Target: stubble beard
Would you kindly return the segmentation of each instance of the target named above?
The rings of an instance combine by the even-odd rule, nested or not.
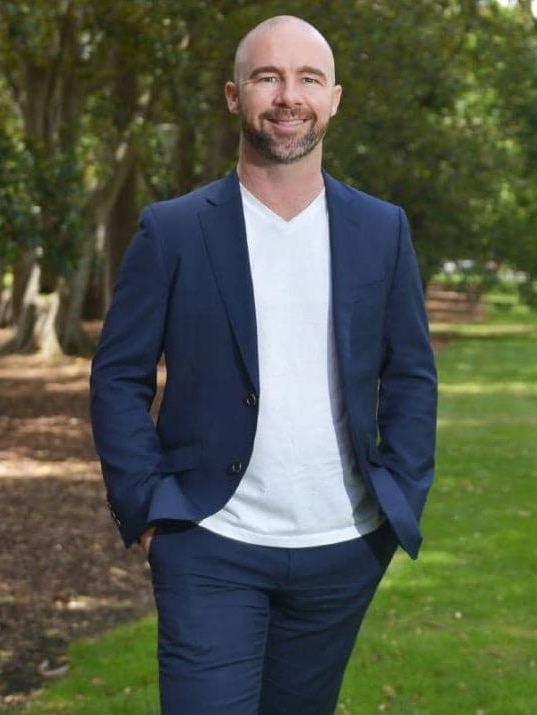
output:
[[[317,124],[315,115],[306,117],[313,120],[309,129],[305,134],[295,137],[283,137],[279,138],[267,132],[256,128],[246,117],[242,111],[240,115],[242,134],[246,142],[262,157],[273,163],[290,164],[310,154],[321,141],[328,130],[328,121],[324,124]],[[287,119],[300,118],[291,113],[286,113],[278,117]],[[266,114],[261,117],[270,121],[270,115]]]

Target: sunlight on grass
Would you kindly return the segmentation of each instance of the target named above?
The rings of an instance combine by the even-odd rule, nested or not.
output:
[[[537,415],[533,418],[514,418],[507,416],[500,416],[480,418],[440,418],[438,421],[438,427],[439,431],[443,428],[458,426],[459,427],[493,427],[501,424],[515,426],[525,426],[532,425],[534,429],[537,425]]]
[[[499,323],[462,323],[458,324],[450,323],[431,323],[430,328],[432,336],[445,337],[488,338],[507,337],[526,337],[531,338],[537,336],[537,326],[533,315],[527,322],[514,323],[510,322],[505,324]]]
[[[466,382],[465,383],[449,384],[440,385],[439,390],[439,394],[465,394],[469,395],[478,394],[494,394],[533,395],[537,396],[537,385],[532,385],[522,382],[506,382],[490,383]]]

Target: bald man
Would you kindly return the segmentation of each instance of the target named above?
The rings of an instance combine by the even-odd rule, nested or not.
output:
[[[416,558],[421,540],[419,521],[433,475],[436,403],[436,380],[420,281],[404,211],[338,182],[322,170],[322,140],[342,98],[330,45],[316,29],[297,17],[281,16],[262,22],[243,38],[236,52],[234,78],[224,86],[228,109],[241,120],[238,166],[230,175],[185,196],[146,207],[121,271],[92,370],[92,419],[111,511],[127,546],[139,540],[150,563],[159,621],[160,692],[163,715],[329,715],[334,712],[343,674],[365,612],[398,545]],[[157,363],[164,352],[168,376],[156,426],[150,416]]]

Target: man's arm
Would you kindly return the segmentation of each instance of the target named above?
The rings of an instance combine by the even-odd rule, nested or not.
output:
[[[434,359],[430,342],[422,285],[405,214],[400,209],[399,224],[399,247],[385,314],[385,354],[380,377],[378,420],[380,439],[380,451],[383,463],[396,479],[415,515],[419,519],[433,478],[436,429],[437,383]]]
[[[142,214],[139,233],[135,237],[126,254],[92,367],[91,384],[91,413],[95,444],[101,460],[103,474],[107,489],[110,510],[127,546],[140,537],[147,527],[147,515],[152,490],[159,476],[160,445],[150,410],[156,391],[156,368],[162,349],[169,279],[149,209]]]

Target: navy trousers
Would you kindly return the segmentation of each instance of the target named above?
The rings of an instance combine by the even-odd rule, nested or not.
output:
[[[162,715],[332,715],[335,709],[343,675],[364,615],[396,548],[396,537],[387,523],[365,537],[327,546],[291,549],[257,546],[222,537],[191,523],[172,522],[159,525],[151,543],[149,554],[159,625],[158,650]]]

